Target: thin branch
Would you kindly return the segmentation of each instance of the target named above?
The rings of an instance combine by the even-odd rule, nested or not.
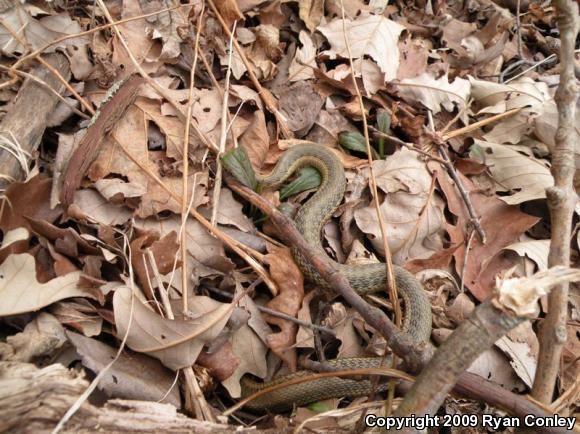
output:
[[[189,189],[188,185],[189,169],[189,148],[190,122],[186,121],[185,124],[182,153],[183,162],[182,183],[182,188],[183,192],[181,200],[181,207],[182,227],[180,241],[181,245],[182,273],[182,310],[185,315],[188,311],[188,295],[187,284],[188,280],[187,263],[187,232],[182,228],[186,227],[187,219],[189,214],[188,209],[188,193]],[[197,65],[198,53],[197,49],[194,49],[194,57],[190,73],[190,81],[186,114],[186,120],[191,119],[194,98],[193,98],[195,79],[195,70]],[[196,31],[195,47],[198,48],[202,27],[203,17],[205,9],[205,4],[202,0],[202,7],[198,19]],[[197,186],[194,181],[193,190]]]
[[[212,211],[211,220],[212,226],[216,224],[219,207],[219,203],[221,192],[223,170],[221,158],[225,151],[225,147],[227,138],[228,108],[229,95],[231,72],[231,67],[233,51],[233,40],[237,22],[234,22],[229,43],[228,61],[225,82],[225,88],[222,97],[222,112],[220,128],[220,137],[218,154],[216,160],[216,169],[214,181],[214,187],[212,197]]]
[[[576,108],[579,92],[575,77],[575,62],[574,51],[576,38],[580,27],[579,8],[577,2],[570,0],[556,0],[554,4],[558,12],[558,25],[561,37],[560,59],[561,63],[560,83],[555,97],[558,110],[558,126],[555,137],[556,146],[553,152],[551,170],[554,180],[554,186],[547,189],[546,194],[551,219],[551,238],[548,263],[551,267],[559,265],[568,266],[570,262],[570,238],[572,230],[572,218],[578,197],[574,189],[573,182],[575,172],[574,157],[577,134],[575,130]],[[563,283],[552,291],[548,299],[548,312],[545,320],[541,325],[539,334],[540,346],[538,365],[531,394],[536,399],[545,403],[551,403],[559,370],[561,355],[567,336],[566,327],[569,291],[569,284]]]

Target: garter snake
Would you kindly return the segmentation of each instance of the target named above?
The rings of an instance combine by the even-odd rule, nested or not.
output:
[[[311,166],[318,170],[321,176],[321,184],[317,191],[300,209],[295,218],[295,224],[305,239],[318,253],[325,254],[321,241],[321,232],[324,225],[330,218],[342,200],[346,186],[345,172],[340,159],[326,147],[312,143],[293,146],[284,153],[271,173],[266,176],[258,176],[258,180],[263,186],[278,187],[296,171],[304,166]],[[288,386],[261,396],[246,404],[246,408],[257,410],[274,410],[279,411],[291,409],[293,405],[299,406],[325,399],[339,397],[354,397],[368,395],[372,390],[371,380],[360,381],[335,377],[329,377]],[[417,342],[428,341],[431,330],[431,308],[423,287],[413,275],[400,266],[393,266],[399,294],[405,304],[405,316],[402,329],[410,334]],[[386,269],[384,263],[349,265],[334,263],[342,274],[347,277],[353,289],[361,295],[386,290]],[[242,378],[242,396],[247,396],[261,389],[302,376],[311,375],[311,371],[304,370],[277,377],[267,383],[257,382],[246,377]],[[382,366],[385,358],[379,357],[333,359],[330,364],[341,369],[376,367]],[[327,291],[331,289],[305,258],[296,249],[292,249],[293,256],[307,279]]]

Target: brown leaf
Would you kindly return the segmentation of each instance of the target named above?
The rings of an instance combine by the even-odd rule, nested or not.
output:
[[[145,353],[160,360],[168,368],[175,370],[191,366],[196,360],[204,345],[214,340],[222,330],[230,317],[234,306],[230,304],[224,304],[202,296],[197,297],[194,303],[190,303],[190,307],[194,314],[199,315],[194,319],[184,320],[178,319],[172,320],[163,318],[149,308],[135,296],[133,298],[131,289],[124,286],[116,288],[113,300],[113,305],[117,330],[117,336],[122,337],[127,336],[127,345],[136,352]]]
[[[177,238],[177,232],[171,231],[159,239],[159,234],[150,232],[136,239],[131,242],[131,262],[139,282],[148,298],[153,301],[154,297],[153,290],[151,283],[155,281],[154,277],[155,273],[147,251],[150,249],[155,261],[155,266],[160,274],[166,274],[173,270],[174,264],[177,268],[181,266],[181,262],[174,260],[180,245],[176,242]]]
[[[59,302],[51,306],[50,311],[59,321],[60,323],[68,326],[80,332],[87,337],[98,336],[102,330],[103,319],[99,314],[97,309],[90,303],[86,300],[82,299],[75,299],[75,300]]]
[[[300,309],[304,295],[304,282],[302,274],[293,259],[290,249],[268,245],[269,254],[265,256],[265,261],[269,266],[271,277],[277,284],[281,292],[267,304],[269,308],[295,317]],[[281,329],[279,333],[269,335],[267,339],[268,345],[276,355],[282,359],[293,372],[296,368],[296,351],[294,347],[298,328],[295,323],[265,314],[266,322],[276,325]]]
[[[427,258],[439,251],[443,244],[442,231],[444,227],[443,202],[438,196],[431,193],[432,185],[432,178],[425,165],[413,151],[402,149],[385,160],[374,161],[373,166],[378,188],[386,193],[380,207],[388,235],[389,246],[393,255],[393,259],[396,263],[403,264],[412,258]],[[375,249],[382,252],[383,243],[374,204],[354,211],[355,220],[359,228],[368,235]]]
[[[466,285],[477,299],[481,301],[489,295],[493,288],[492,276],[486,275],[485,268],[490,258],[496,255],[502,249],[517,240],[519,236],[536,223],[538,219],[520,211],[518,207],[508,205],[496,197],[490,197],[473,190],[473,185],[468,179],[459,174],[465,187],[470,193],[470,198],[476,211],[481,217],[481,224],[487,236],[487,243],[483,246],[477,236],[473,239],[467,259],[467,263],[463,271],[466,238],[465,229],[469,221],[469,216],[456,188],[450,181],[447,174],[439,171],[437,175],[437,179],[446,198],[449,210],[459,218],[455,226],[447,225],[452,244],[460,246],[454,253],[456,271],[460,276],[464,271],[464,280]],[[497,222],[503,222],[499,226]]]
[[[216,7],[220,13],[227,25],[227,27],[231,29],[235,21],[244,19],[243,15],[238,7],[236,0],[215,0],[214,2]]]
[[[162,399],[179,409],[181,405],[178,387],[172,387],[176,375],[164,367],[156,360],[140,354],[128,354],[124,351],[111,367],[107,365],[116,357],[117,349],[98,341],[67,330],[66,335],[71,342],[82,359],[83,365],[96,374],[100,373],[107,366],[107,371],[99,379],[98,387],[106,393],[108,397],[150,401],[158,401]]]
[[[320,23],[324,12],[324,0],[299,0],[299,15],[302,20],[310,32],[314,32],[316,28]]]
[[[312,127],[323,105],[323,99],[316,93],[311,85],[305,82],[299,82],[287,88],[280,96],[279,102],[281,111],[287,119],[288,127],[294,132],[298,138],[305,136]]]
[[[15,182],[10,184],[4,194],[7,197],[2,206],[0,222],[0,228],[5,232],[20,227],[31,229],[26,217],[53,223],[62,213],[62,208],[59,206],[51,210],[50,203],[51,179],[39,175],[26,182]]]
[[[0,266],[0,296],[2,300],[0,304],[0,316],[13,315],[38,310],[54,302],[71,297],[85,297],[94,298],[91,294],[78,287],[78,280],[80,276],[80,272],[71,273],[51,280],[45,283],[39,283],[36,277],[35,259],[29,253],[9,255]]]
[[[196,363],[206,368],[210,371],[211,376],[222,382],[233,375],[233,374],[240,364],[240,360],[233,351],[231,342],[227,342],[216,351],[211,353],[202,350],[196,362]]]

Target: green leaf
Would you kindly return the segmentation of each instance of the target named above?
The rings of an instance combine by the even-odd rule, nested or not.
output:
[[[391,118],[390,113],[385,110],[378,110],[377,117],[377,129],[383,133],[387,134],[390,132]]]
[[[306,190],[318,187],[321,183],[321,177],[319,172],[315,169],[311,167],[305,167],[299,170],[297,177],[294,180],[283,187],[280,191],[280,200],[283,200],[288,197]]]
[[[307,408],[312,411],[316,412],[321,413],[331,410],[328,405],[325,404],[320,402],[316,402],[308,405]]]
[[[366,154],[366,149],[365,140],[363,135],[357,131],[351,131],[347,132],[339,134],[339,143],[345,148],[353,151],[362,152]]]
[[[241,183],[255,191],[256,191],[258,184],[253,167],[246,152],[242,146],[231,150],[224,154],[221,159],[225,169],[235,177]]]
[[[361,152],[367,154],[366,146],[364,137],[361,133],[357,132],[347,132],[339,134],[339,143],[345,148],[354,151]],[[373,155],[373,158],[378,158],[378,155],[375,150],[371,146],[371,151]]]

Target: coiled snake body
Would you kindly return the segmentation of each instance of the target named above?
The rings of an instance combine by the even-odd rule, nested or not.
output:
[[[346,179],[342,163],[334,153],[323,146],[312,143],[297,145],[286,151],[270,174],[259,179],[262,185],[276,187],[285,181],[297,170],[306,166],[312,166],[320,172],[321,184],[316,193],[299,210],[295,219],[296,226],[306,240],[318,253],[325,254],[321,241],[321,233],[322,229],[342,200],[346,186]],[[360,381],[335,377],[330,377],[288,386],[261,396],[246,404],[246,408],[257,410],[274,410],[279,411],[321,400],[338,397],[354,397],[368,395],[372,390],[372,383],[367,380]],[[429,302],[422,286],[412,274],[398,266],[393,266],[399,294],[405,304],[405,316],[402,328],[418,342],[428,341],[431,331],[431,310]],[[354,290],[360,294],[368,294],[386,289],[386,269],[383,263],[356,265],[335,264],[342,274],[347,277]],[[254,381],[246,377],[242,378],[242,396],[247,396],[261,389],[293,379],[300,376],[311,375],[311,371],[304,370],[278,377],[269,382],[263,383]],[[333,366],[343,369],[378,367],[383,364],[385,358],[377,357],[336,359],[329,362]],[[293,256],[307,279],[326,290],[332,290],[297,249],[293,249]]]

